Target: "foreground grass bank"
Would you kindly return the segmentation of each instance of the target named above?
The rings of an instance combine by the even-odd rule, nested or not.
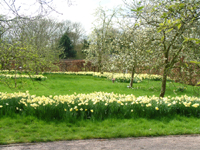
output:
[[[75,123],[55,122],[47,122],[38,119],[34,117],[24,117],[18,116],[15,118],[6,117],[0,119],[0,144],[20,143],[31,142],[41,142],[63,140],[88,139],[95,138],[114,138],[131,137],[154,136],[176,135],[191,134],[200,134],[200,130],[199,126],[200,122],[200,119],[195,118],[191,117],[192,118],[182,117],[178,116],[171,118],[151,119],[140,118],[136,119],[107,119],[103,121],[93,121],[89,120],[85,121],[79,121]]]

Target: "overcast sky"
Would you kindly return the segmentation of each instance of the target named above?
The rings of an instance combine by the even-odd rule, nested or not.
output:
[[[59,12],[63,13],[63,15],[55,15],[57,16],[56,18],[60,20],[70,20],[73,22],[81,22],[83,26],[88,33],[91,28],[93,20],[94,22],[94,18],[93,14],[95,11],[95,9],[101,5],[102,6],[111,9],[119,5],[123,5],[123,1],[121,0],[74,0],[74,5],[67,7],[68,6],[61,4],[63,3],[57,4],[57,6],[56,7]]]
[[[61,16],[57,13],[51,13],[50,16],[53,19],[57,19],[55,20],[62,21],[69,20],[73,22],[80,22],[88,34],[89,34],[90,30],[92,26],[92,23],[95,19],[93,13],[94,13],[96,8],[100,6],[106,7],[107,9],[111,9],[117,6],[122,5],[123,5],[123,1],[121,0],[71,0],[73,4],[74,5],[68,6],[67,0],[53,0],[53,8],[59,12],[63,14]],[[39,8],[38,3],[34,3],[37,1],[35,0],[15,0],[15,9],[19,11],[17,12],[21,15],[29,16],[33,16],[37,14],[38,12],[39,11],[35,8]],[[7,0],[0,2],[0,14],[4,14],[4,15],[12,17],[12,12],[10,8],[9,7],[12,6],[12,1],[8,0]],[[49,1],[51,0],[46,0]]]

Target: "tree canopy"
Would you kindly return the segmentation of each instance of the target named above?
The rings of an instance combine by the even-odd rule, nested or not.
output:
[[[129,4],[130,9],[131,7],[132,16],[138,19],[140,26],[143,26],[143,28],[149,28],[151,31],[149,35],[149,47],[153,53],[152,63],[160,67],[163,67],[163,74],[162,85],[160,95],[162,97],[164,97],[166,88],[166,79],[174,65],[182,58],[188,61],[196,61],[197,57],[195,57],[194,48],[188,45],[188,41],[195,41],[194,35],[196,30],[198,30],[199,19],[200,15],[199,11],[200,7],[200,2],[196,0],[180,1],[182,0],[162,0],[164,1],[156,0],[148,0],[150,1],[141,0],[141,1]]]
[[[64,49],[64,53],[60,55],[60,58],[64,59],[68,58],[72,58],[76,56],[76,51],[72,48],[74,48],[70,39],[71,38],[69,38],[67,33],[66,33],[60,38],[59,43],[59,48],[63,48]]]

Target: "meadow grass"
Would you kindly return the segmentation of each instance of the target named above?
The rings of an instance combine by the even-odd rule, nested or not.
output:
[[[46,74],[48,80],[31,82],[30,79],[18,80],[18,89],[11,89],[0,83],[0,91],[11,93],[18,91],[24,92],[29,91],[31,95],[43,96],[47,97],[32,97],[25,93],[25,97],[31,97],[26,99],[20,100],[22,98],[7,98],[12,94],[1,95],[0,108],[0,144],[18,143],[25,142],[38,142],[45,141],[66,140],[79,139],[102,138],[132,137],[170,135],[181,134],[200,134],[199,124],[200,120],[199,101],[193,99],[190,104],[191,97],[184,97],[180,99],[181,95],[196,96],[198,88],[194,90],[194,86],[184,85],[170,81],[167,82],[167,87],[166,96],[171,97],[179,96],[174,99],[162,100],[155,98],[149,99],[144,97],[139,101],[132,96],[136,103],[132,104],[127,101],[121,101],[124,97],[119,95],[111,94],[112,98],[117,98],[114,103],[105,98],[106,93],[132,94],[137,97],[146,95],[148,96],[159,95],[161,83],[160,81],[144,80],[139,83],[134,83],[133,88],[127,88],[128,84],[119,82],[112,83],[112,81],[105,78],[99,78],[91,76],[79,75]],[[88,95],[81,95],[80,93],[88,94],[95,92],[92,99],[96,96],[100,99],[85,101],[81,100]],[[58,95],[74,94],[75,91],[77,94],[65,97],[63,102],[63,97]],[[12,78],[9,83],[14,84],[14,80]],[[49,96],[52,95],[54,102]],[[68,118],[61,118],[66,115]],[[129,96],[124,99],[129,99]],[[156,106],[159,106],[157,111]],[[84,112],[80,109],[83,108]]]

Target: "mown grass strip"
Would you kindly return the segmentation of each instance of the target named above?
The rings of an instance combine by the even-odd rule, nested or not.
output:
[[[200,134],[200,130],[199,126],[200,122],[200,119],[195,118],[191,117],[192,118],[183,117],[179,116],[156,119],[147,119],[143,118],[133,119],[107,119],[103,121],[89,121],[91,120],[83,121],[79,121],[73,124],[72,123],[58,122],[46,122],[30,116],[26,117],[17,116],[17,118],[12,118],[8,117],[0,119],[0,144],[20,143],[29,142],[42,142],[62,140],[88,139],[95,138],[114,138],[131,137],[154,136],[176,135],[191,134]]]

